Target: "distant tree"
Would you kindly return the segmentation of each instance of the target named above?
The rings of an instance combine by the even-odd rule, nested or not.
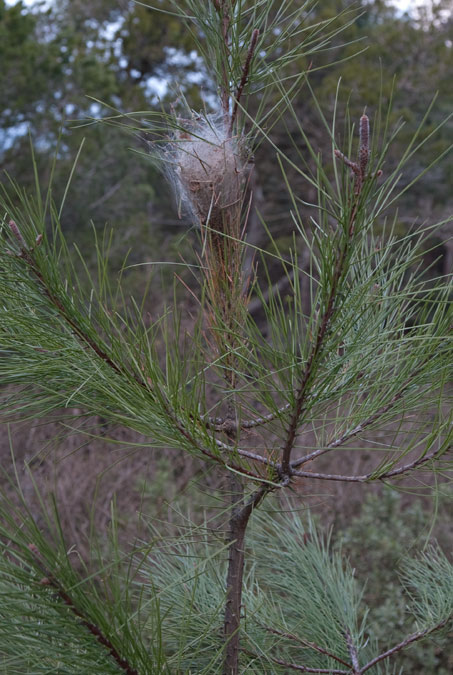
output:
[[[150,189],[150,184],[162,186],[154,169],[128,151],[124,138],[104,128],[77,127],[73,120],[106,115],[108,109],[95,104],[91,96],[119,110],[160,109],[155,87],[159,85],[165,101],[177,101],[181,92],[194,110],[215,99],[215,84],[199,53],[197,28],[186,30],[171,11],[171,0],[157,0],[157,11],[135,2],[95,0],[89,4],[56,0],[49,6],[37,3],[32,10],[21,5],[8,6],[2,1],[0,19],[2,38],[1,109],[0,166],[32,185],[33,178],[28,159],[27,127],[36,143],[36,154],[45,186],[44,162],[53,153],[59,134],[63,134],[59,152],[61,163],[54,178],[54,192],[62,193],[68,165],[85,137],[85,143],[69,202],[72,219],[66,226],[83,233],[91,219],[98,225],[123,223],[123,229],[138,238],[152,219],[154,231],[159,231],[159,222],[178,224],[161,187]],[[350,4],[345,0],[327,0],[311,11],[306,23],[334,19],[343,23],[345,40],[334,40],[314,57],[301,56],[288,66],[288,74],[311,68],[311,83],[326,110],[333,111],[338,78],[342,76],[339,110],[349,101],[350,115],[359,118],[366,98],[369,114],[375,113],[379,100],[385,105],[393,99],[392,124],[401,116],[406,126],[390,150],[387,162],[395,167],[424,110],[424,102],[432,99],[438,91],[438,100],[430,113],[424,134],[433,129],[452,109],[449,75],[452,66],[451,27],[447,2],[434,3],[432,9],[417,17],[401,16],[386,0],[360,2],[356,19],[342,18],[342,11]],[[260,168],[255,174],[256,199],[261,188],[264,198],[260,206],[275,237],[291,237],[291,222],[278,220],[278,213],[290,206],[267,153],[257,151]],[[422,219],[434,209],[439,220],[449,213],[451,168],[445,160],[419,185],[415,196],[404,202],[406,219],[415,214]],[[452,124],[448,123],[414,161],[407,181],[452,143]],[[313,139],[319,132],[316,110],[309,95],[300,95],[293,105]],[[282,123],[268,130],[275,142],[294,158]],[[141,225],[127,224],[127,207],[122,196],[127,190],[133,197]],[[445,226],[440,235],[445,240],[444,269],[448,269],[450,228]],[[329,140],[325,134],[316,141],[323,152],[329,152]],[[146,140],[131,139],[132,147],[146,151]],[[255,243],[260,245],[259,228],[251,223]],[[305,186],[309,202],[315,193]],[[337,60],[328,71],[322,67]]]

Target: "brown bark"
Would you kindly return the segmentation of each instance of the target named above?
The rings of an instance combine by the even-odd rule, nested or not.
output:
[[[236,476],[231,476],[232,511],[230,519],[228,536],[229,550],[226,592],[226,601],[224,621],[225,653],[223,675],[238,675],[239,659],[240,633],[239,634],[241,614],[244,560],[245,537],[248,523],[253,510],[260,502],[269,490],[269,486],[262,486],[244,503],[244,490],[241,480]]]

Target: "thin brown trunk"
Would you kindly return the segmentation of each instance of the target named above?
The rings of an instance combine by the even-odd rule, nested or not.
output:
[[[244,563],[245,536],[249,519],[254,509],[269,490],[268,486],[260,487],[244,504],[244,490],[241,480],[235,476],[231,476],[232,508],[228,538],[229,548],[226,601],[224,623],[225,650],[223,675],[238,675],[240,636],[239,632],[241,612]]]
[[[228,536],[229,550],[227,581],[227,592],[224,622],[224,635],[226,642],[225,646],[224,675],[237,675],[238,671],[239,642],[240,638],[239,633],[241,604],[242,598],[242,586],[244,563],[244,550],[245,534],[248,520],[248,516],[241,513],[241,505],[243,497],[243,487],[239,478],[233,476],[231,480],[232,494],[232,511],[230,519]]]

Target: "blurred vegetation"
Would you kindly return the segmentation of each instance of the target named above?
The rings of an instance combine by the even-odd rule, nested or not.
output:
[[[411,620],[407,605],[407,599],[399,582],[397,573],[406,557],[425,545],[432,535],[446,551],[450,551],[452,530],[450,517],[452,493],[451,488],[445,487],[440,491],[437,514],[429,513],[420,500],[406,501],[403,496],[387,488],[377,495],[368,495],[359,513],[342,527],[338,538],[343,554],[348,557],[358,579],[366,582],[364,598],[370,609],[370,618],[377,638],[383,644],[388,641],[389,647],[393,636],[410,632]],[[453,669],[453,654],[449,646],[450,634],[413,647],[404,652],[400,665],[406,673],[435,673],[439,675],[448,675]]]

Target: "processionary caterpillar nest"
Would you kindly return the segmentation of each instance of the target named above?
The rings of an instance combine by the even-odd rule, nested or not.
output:
[[[246,146],[242,138],[229,135],[224,121],[223,116],[208,115],[206,116],[194,116],[191,120],[177,118],[179,128],[174,130],[162,154],[165,161],[166,173],[175,190],[178,200],[178,205],[201,225],[206,225],[218,231],[225,231],[226,221],[231,222],[231,215],[236,220],[241,207],[249,166]]]

